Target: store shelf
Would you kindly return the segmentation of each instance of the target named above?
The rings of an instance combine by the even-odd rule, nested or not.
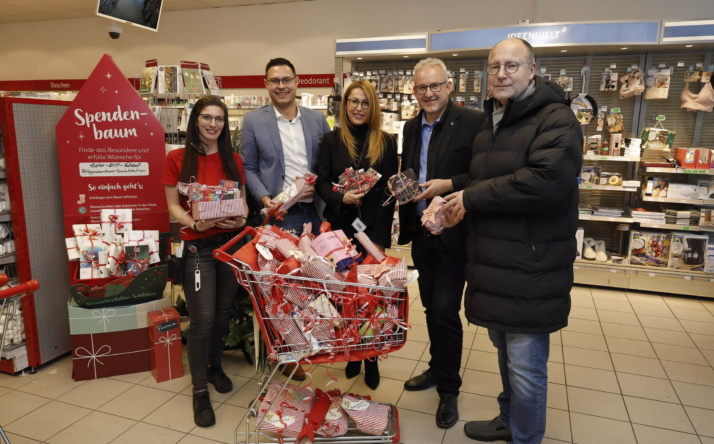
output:
[[[714,205],[714,199],[694,199],[676,198],[643,196],[642,200],[646,202],[677,203],[699,205]]]
[[[696,169],[676,168],[654,167],[646,167],[645,171],[648,173],[653,173],[676,174],[689,174],[710,175],[714,175],[714,170],[710,169]]]
[[[641,158],[639,157],[612,156],[596,155],[592,154],[583,155],[583,160],[607,161],[633,162],[639,162]]]
[[[652,228],[673,230],[686,231],[707,231],[705,230],[700,230],[701,227],[697,226],[688,225],[664,224],[645,222],[639,222],[640,227],[647,228]]]
[[[628,192],[632,192],[640,190],[636,187],[630,187],[616,186],[606,185],[584,184],[580,184],[580,190],[602,190],[611,191]]]
[[[16,262],[16,256],[13,254],[8,255],[0,256],[0,265],[4,265],[14,263]]]
[[[590,261],[576,261],[574,265],[574,282],[578,284],[593,285],[635,290],[660,292],[685,295],[714,298],[714,274],[695,271],[681,271],[670,268],[662,268],[608,263],[602,263]]]
[[[579,220],[597,221],[608,222],[630,223],[634,223],[634,219],[630,217],[611,217],[603,216],[587,215],[581,214],[579,216]]]

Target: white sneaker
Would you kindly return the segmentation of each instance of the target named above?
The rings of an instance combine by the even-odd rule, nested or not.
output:
[[[601,240],[596,240],[595,243],[594,247],[595,253],[595,260],[599,262],[606,262],[608,258],[607,254],[606,249],[605,241]]]
[[[583,243],[583,259],[594,260],[596,257],[596,253],[594,248],[595,246],[595,241],[591,238],[584,238]]]

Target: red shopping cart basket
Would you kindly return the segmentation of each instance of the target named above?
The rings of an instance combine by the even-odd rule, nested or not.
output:
[[[393,352],[403,347],[406,340],[408,301],[407,288],[385,287],[360,283],[355,280],[319,279],[302,276],[299,268],[294,268],[287,274],[260,271],[257,262],[258,253],[256,247],[260,233],[252,228],[247,228],[222,247],[214,251],[214,257],[232,266],[238,281],[250,294],[257,322],[271,359],[279,363],[304,361],[315,364],[366,359]],[[233,254],[227,252],[249,234],[253,239]]]

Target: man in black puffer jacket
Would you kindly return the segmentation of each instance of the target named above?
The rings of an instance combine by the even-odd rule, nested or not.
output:
[[[575,233],[578,225],[578,177],[582,164],[582,131],[573,113],[565,103],[563,90],[535,75],[536,66],[532,47],[522,39],[508,39],[497,44],[489,54],[488,83],[493,97],[484,104],[489,124],[475,138],[467,188],[449,196],[447,225],[456,224],[467,215],[469,231],[465,315],[470,322],[488,329],[490,338],[497,349],[503,389],[498,399],[501,414],[491,421],[473,421],[465,424],[465,433],[471,438],[483,441],[506,440],[518,444],[540,443],[546,430],[547,364],[549,353],[549,334],[566,326],[570,308],[570,292],[573,282],[573,264],[576,253]]]

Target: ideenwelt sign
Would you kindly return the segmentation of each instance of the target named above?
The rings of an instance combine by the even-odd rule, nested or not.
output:
[[[557,46],[625,44],[659,44],[660,21],[650,22],[624,22],[578,23],[526,25],[507,27],[440,32],[430,34],[430,52],[465,50],[487,49],[508,38],[522,38],[536,47]]]

